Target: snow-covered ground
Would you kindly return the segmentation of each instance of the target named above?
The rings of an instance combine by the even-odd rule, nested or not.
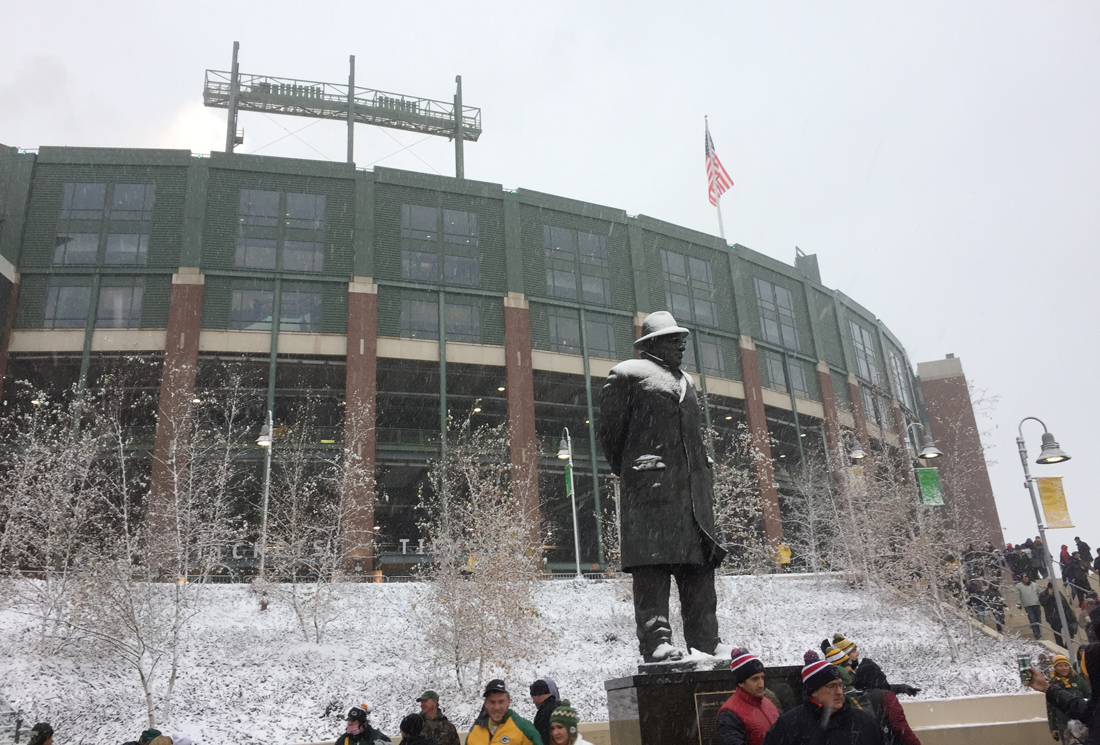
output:
[[[344,728],[343,717],[351,703],[367,700],[376,708],[372,723],[393,736],[403,715],[419,709],[415,697],[427,687],[440,692],[442,708],[461,730],[466,728],[480,708],[479,691],[460,691],[451,671],[427,663],[420,596],[428,589],[420,584],[347,585],[342,591],[347,610],[334,622],[324,645],[304,643],[290,610],[275,604],[260,613],[255,597],[243,585],[211,586],[205,606],[192,623],[181,679],[176,684],[171,717],[157,724],[165,731],[181,731],[204,743],[303,743],[334,739]],[[744,646],[770,665],[802,664],[803,653],[837,631],[857,642],[863,655],[877,661],[891,680],[922,687],[921,699],[1019,692],[1015,654],[1038,654],[1041,649],[1026,642],[994,640],[958,621],[953,625],[964,659],[952,664],[943,631],[918,611],[904,609],[891,599],[855,589],[836,577],[725,577],[719,581],[719,617],[723,640]],[[35,721],[51,721],[63,743],[117,743],[133,738],[144,728],[144,702],[136,674],[85,648],[46,658],[37,655],[26,617],[0,611],[0,693]],[[551,676],[587,722],[607,719],[603,680],[634,674],[638,663],[629,580],[543,583],[537,602],[546,629],[541,659],[515,663],[509,681],[518,713],[530,717],[534,712],[526,687],[535,677]]]

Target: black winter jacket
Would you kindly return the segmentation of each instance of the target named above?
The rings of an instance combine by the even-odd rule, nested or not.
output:
[[[560,705],[557,697],[551,695],[539,706],[532,723],[542,738],[544,743],[551,743],[550,734],[550,718],[554,710]]]
[[[810,700],[804,700],[801,705],[781,715],[765,736],[763,745],[883,745],[883,736],[878,724],[873,716],[855,707],[846,699],[843,707],[826,718],[822,707]]]
[[[1047,703],[1064,714],[1070,719],[1080,720],[1088,729],[1088,738],[1084,745],[1100,745],[1100,711],[1095,704],[1097,698],[1087,699],[1079,698],[1067,689],[1051,686],[1046,693]]]

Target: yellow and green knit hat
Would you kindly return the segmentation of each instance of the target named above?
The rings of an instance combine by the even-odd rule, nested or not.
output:
[[[835,665],[839,666],[849,661],[848,654],[844,651],[835,647],[829,647],[825,652],[826,656],[826,660]]]
[[[1060,654],[1054,656],[1051,665],[1056,665],[1062,662],[1069,664],[1069,660],[1067,656]]]
[[[558,723],[565,727],[571,736],[577,734],[577,726],[579,722],[579,716],[570,703],[568,699],[563,699],[557,708],[555,708],[550,717],[550,724]]]
[[[856,648],[856,645],[839,633],[835,633],[833,636],[833,647],[847,653],[852,649]]]

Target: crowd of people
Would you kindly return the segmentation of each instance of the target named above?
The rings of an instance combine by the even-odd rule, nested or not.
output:
[[[764,665],[757,657],[742,649],[734,649],[731,664],[736,690],[718,711],[716,725],[716,745],[901,745],[921,745],[909,724],[896,694],[916,695],[920,690],[907,684],[890,684],[884,672],[873,660],[862,657],[856,644],[839,633],[821,644],[823,657],[813,650],[806,652],[801,673],[802,701],[785,712],[775,694],[766,687]]]

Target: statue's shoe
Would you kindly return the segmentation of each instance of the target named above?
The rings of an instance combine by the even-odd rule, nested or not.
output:
[[[644,657],[646,663],[660,662],[677,661],[683,658],[685,652],[666,642],[660,644],[648,655]]]
[[[730,659],[732,652],[736,647],[730,644],[719,643],[711,654],[717,658],[721,658]]]

